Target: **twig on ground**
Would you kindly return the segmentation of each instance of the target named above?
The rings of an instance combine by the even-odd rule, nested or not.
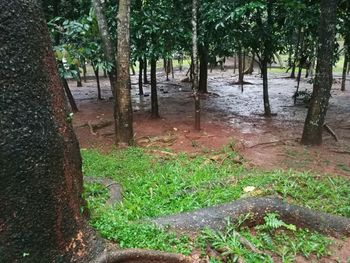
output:
[[[330,128],[330,126],[325,123],[324,126],[324,127],[326,130],[326,131],[330,133],[337,143],[339,141],[338,137],[334,131]]]

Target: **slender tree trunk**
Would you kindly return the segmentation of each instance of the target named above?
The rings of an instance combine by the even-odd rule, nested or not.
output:
[[[268,86],[268,64],[265,58],[262,62],[261,60],[261,69],[263,80],[263,92],[264,110],[264,115],[267,117],[271,117],[271,109],[269,101]]]
[[[314,84],[312,96],[307,116],[304,127],[301,143],[309,145],[317,145],[322,144],[322,134],[325,118],[327,111],[333,79],[332,72],[332,61],[334,46],[334,40],[336,32],[336,22],[337,0],[321,0],[321,15],[319,29],[319,36],[320,46],[318,50],[318,56],[315,81]]]
[[[296,105],[298,93],[299,93],[300,82],[301,80],[302,68],[300,64],[299,67],[297,79],[297,87],[294,98],[294,105]]]
[[[144,67],[143,69],[144,71],[144,84],[149,84],[149,82],[147,78],[147,69],[148,65],[146,56],[145,55],[143,61],[144,65],[143,63]]]
[[[117,60],[118,61],[117,68],[117,80],[115,114],[116,134],[116,145],[131,145],[133,142],[133,117],[130,86],[131,88],[129,67],[130,63],[130,0],[120,0],[119,3],[118,18],[117,16],[118,23]]]
[[[341,91],[345,91],[346,85],[347,70],[349,61],[349,56],[347,50],[347,45],[344,50],[344,62],[342,76]]]
[[[208,93],[207,85],[208,75],[208,51],[206,47],[201,45],[199,49],[200,65],[199,87],[199,92],[204,93]]]
[[[158,104],[157,89],[156,68],[157,70],[157,60],[155,59],[151,59],[151,117],[155,119],[160,117],[159,114]]]
[[[61,79],[61,80],[63,84],[64,89],[69,102],[71,108],[73,113],[77,112],[79,111],[73,96],[70,90],[67,80],[64,78]]]
[[[99,68],[93,65],[92,67],[93,67],[94,74],[96,79],[97,85],[98,100],[102,100],[101,91],[100,83],[99,72]]]
[[[134,65],[132,62],[130,65],[133,77],[134,76],[136,75],[135,67],[134,69]]]
[[[297,42],[295,48],[295,55],[292,67],[292,69],[291,73],[290,78],[295,78],[296,62],[298,60],[299,56],[299,52],[300,48],[299,50],[300,43],[302,31],[301,25],[298,30],[298,34],[297,38],[298,36]]]
[[[81,78],[80,69],[78,65],[76,66],[77,74],[77,78],[78,76],[77,83],[77,87],[82,87],[82,79]]]
[[[111,70],[108,73],[109,78],[112,92],[115,97],[116,93],[115,90],[116,88],[116,75],[117,77],[116,68],[115,49],[115,45],[114,44],[110,33],[108,27],[107,19],[105,15],[103,6],[101,2],[101,0],[92,0],[92,4],[95,12],[98,24],[100,35],[102,41],[102,45],[106,59],[112,66]]]
[[[239,47],[238,58],[238,69],[239,73],[238,84],[243,85],[244,81],[244,73],[242,53],[242,49],[240,48]]]
[[[144,94],[143,89],[143,81],[142,77],[144,76],[142,76],[143,72],[143,60],[140,56],[139,61],[139,76],[138,81],[139,91],[139,95],[143,95]]]
[[[93,232],[88,231],[81,213],[83,203],[82,194],[83,179],[81,171],[81,159],[78,143],[68,116],[67,104],[51,46],[51,40],[39,1],[25,0],[0,1],[0,52],[1,56],[0,65],[0,131],[0,179],[1,183],[0,200],[0,262],[92,262],[92,258],[102,247],[98,239],[92,240]]]
[[[87,80],[87,76],[86,61],[84,60],[82,60],[82,64],[83,74],[83,80],[86,84]]]
[[[195,106],[195,130],[200,130],[200,115],[201,111],[200,104],[200,98],[198,92],[199,88],[198,69],[198,45],[197,24],[197,12],[198,4],[197,0],[192,0],[192,21],[191,19],[192,25],[192,54],[193,82],[193,91]]]
[[[244,71],[244,74],[248,74],[251,75],[254,71],[254,70],[255,55],[253,52],[250,64],[248,69],[245,73]]]

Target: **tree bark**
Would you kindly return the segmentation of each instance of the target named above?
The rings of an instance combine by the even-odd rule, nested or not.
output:
[[[73,113],[75,113],[79,111],[73,96],[70,90],[67,80],[64,78],[61,79],[61,80],[63,84],[64,89],[69,102],[71,108]]]
[[[200,105],[200,98],[198,93],[199,89],[198,67],[198,45],[197,24],[197,14],[198,4],[197,0],[192,0],[192,21],[191,19],[192,27],[192,55],[193,81],[192,86],[194,98],[195,106],[195,130],[200,130],[200,114],[201,110]]]
[[[206,47],[201,45],[199,49],[200,65],[199,87],[199,92],[202,93],[208,93],[207,85],[208,75],[208,51]]]
[[[156,76],[157,60],[155,59],[151,59],[151,117],[154,119],[159,118],[158,100],[157,93],[157,81]]]
[[[301,143],[309,145],[318,145],[322,144],[322,132],[325,118],[327,111],[333,79],[332,72],[332,62],[334,46],[334,40],[336,32],[336,22],[337,0],[321,0],[321,15],[319,29],[319,36],[320,46],[318,50],[318,56],[315,80],[313,90],[313,92],[304,127]]]
[[[349,55],[347,50],[348,48],[349,47],[345,46],[344,53],[344,62],[342,76],[341,91],[345,91],[346,85],[347,70],[349,62]]]
[[[133,142],[133,116],[131,98],[131,93],[130,89],[131,85],[129,68],[130,62],[130,0],[120,0],[119,3],[118,18],[117,16],[118,24],[117,59],[118,62],[117,67],[117,80],[115,113],[116,135],[116,145],[131,145]]]
[[[144,67],[143,69],[144,73],[144,84],[149,84],[149,82],[147,78],[147,71],[148,65],[146,56],[145,55],[143,61],[144,65],[143,63]]]
[[[244,83],[244,66],[243,59],[242,50],[243,49],[239,48],[238,57],[238,71],[239,73],[238,84],[243,85]]]
[[[264,115],[267,117],[271,117],[271,109],[269,101],[268,86],[268,64],[265,58],[262,62],[261,60],[261,68],[263,80],[263,92],[264,110]]]
[[[99,74],[99,68],[93,65],[92,65],[94,73],[96,80],[97,86],[98,100],[102,100],[101,91],[100,81]]]
[[[144,65],[143,60],[140,56],[139,61],[139,76],[138,81],[139,91],[139,95],[143,95],[144,94],[143,89],[143,81],[142,77],[143,69]]]
[[[92,235],[87,229],[80,210],[83,204],[82,189],[81,158],[78,143],[68,116],[67,104],[51,46],[51,41],[44,17],[38,0],[9,0],[0,2],[0,52],[1,56],[0,65],[0,169],[1,190],[0,195],[0,262],[90,262],[92,256],[102,247],[97,240],[90,243]]]
[[[92,0],[92,5],[94,9],[96,15],[100,36],[102,41],[102,45],[106,59],[112,66],[110,71],[108,72],[108,76],[110,81],[111,89],[114,96],[115,96],[116,92],[115,93],[116,85],[116,61],[113,41],[110,33],[108,27],[107,19],[104,13],[103,6],[101,2],[101,0]]]

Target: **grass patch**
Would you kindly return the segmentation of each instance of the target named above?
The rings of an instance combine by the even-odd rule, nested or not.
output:
[[[262,196],[274,194],[280,195],[288,202],[302,205],[317,210],[350,217],[350,208],[348,204],[350,197],[350,182],[344,178],[332,176],[320,176],[292,171],[286,172],[279,171],[267,172],[247,169],[233,161],[237,154],[228,150],[221,153],[225,157],[220,160],[205,155],[192,158],[184,154],[175,156],[159,157],[148,154],[139,148],[130,148],[120,151],[115,151],[107,155],[102,154],[95,150],[82,150],[83,160],[83,171],[86,176],[107,177],[121,184],[124,190],[124,199],[123,203],[114,207],[106,207],[102,204],[107,198],[106,193],[96,185],[85,185],[85,195],[92,213],[91,223],[105,238],[115,241],[123,248],[133,247],[154,249],[189,254],[197,245],[191,238],[162,230],[158,229],[146,222],[150,218],[182,212],[235,200],[247,196]],[[287,233],[296,244],[301,242],[296,233]],[[254,186],[255,190],[245,194],[244,189],[249,186]],[[279,242],[276,236],[271,234],[271,239]],[[252,259],[246,262],[257,262]],[[275,252],[279,253],[276,247]]]

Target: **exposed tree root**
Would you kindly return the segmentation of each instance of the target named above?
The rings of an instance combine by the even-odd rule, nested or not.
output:
[[[227,204],[200,209],[192,212],[183,213],[175,215],[162,217],[151,221],[160,226],[168,226],[185,231],[196,231],[208,227],[214,229],[222,229],[225,225],[225,218],[230,217],[233,223],[242,215],[251,214],[253,219],[247,221],[247,225],[255,225],[263,222],[263,217],[268,213],[278,213],[283,221],[287,223],[306,228],[336,237],[343,236],[350,236],[350,219],[345,217],[337,216],[315,211],[300,206],[284,203],[281,199],[273,198],[245,198]]]
[[[107,200],[106,205],[114,205],[114,204],[122,202],[123,197],[122,195],[123,191],[121,186],[112,180],[105,178],[97,178],[84,176],[84,182],[91,183],[96,183],[100,184],[104,186],[108,189],[109,193],[109,199]]]
[[[126,250],[122,250],[113,252],[107,252],[102,255],[96,260],[92,262],[96,263],[186,263],[195,262],[191,258],[178,254],[166,253],[158,251],[153,251],[138,249],[130,249]]]
[[[335,132],[331,129],[329,125],[325,123],[324,126],[324,127],[326,130],[326,131],[330,133],[337,143],[339,141],[338,137]]]

